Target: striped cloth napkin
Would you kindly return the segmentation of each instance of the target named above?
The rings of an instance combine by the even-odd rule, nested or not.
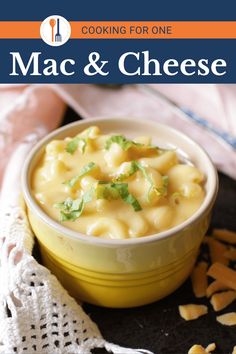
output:
[[[97,117],[132,117],[136,119],[149,119],[169,125],[180,130],[195,140],[206,149],[220,171],[236,179],[236,150],[231,147],[209,131],[204,124],[199,124],[189,117],[181,113],[153,92],[161,93],[179,105],[191,110],[210,124],[219,131],[230,133],[236,140],[236,85],[216,85],[212,84],[202,85],[182,85],[178,84],[158,85],[129,85],[109,87],[101,85],[90,85],[63,84],[59,85],[0,85],[0,182],[7,162],[12,152],[28,133],[36,130],[42,136],[48,131],[56,128],[60,123],[65,107],[65,103],[72,107],[79,115],[86,119]]]
[[[149,119],[169,125],[183,132],[198,142],[209,154],[213,160],[218,170],[236,179],[236,85],[194,84],[173,84],[163,85],[126,85],[122,86],[84,85],[61,85],[53,86],[57,93],[76,111],[84,118],[105,117],[132,117],[138,119]],[[183,113],[160,96],[160,93],[185,110],[190,111],[191,117]],[[234,148],[218,137],[223,137],[230,133],[231,138],[234,142]],[[206,128],[210,125],[219,135],[214,134]]]

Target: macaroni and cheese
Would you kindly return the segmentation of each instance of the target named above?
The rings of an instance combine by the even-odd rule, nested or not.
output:
[[[69,228],[87,235],[116,239],[132,238],[150,235],[174,227],[189,218],[202,204],[205,194],[203,186],[204,182],[204,175],[194,165],[181,162],[175,150],[166,150],[152,144],[151,139],[146,136],[131,140],[124,136],[117,134],[103,135],[97,126],[93,126],[74,137],[69,137],[62,140],[53,140],[48,144],[42,157],[33,174],[32,181],[32,188],[33,194],[41,207],[49,216],[62,223]]]

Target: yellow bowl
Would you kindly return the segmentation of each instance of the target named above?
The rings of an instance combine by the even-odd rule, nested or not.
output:
[[[203,237],[209,225],[211,211],[217,194],[218,186],[217,173],[210,159],[200,146],[182,133],[164,125],[145,120],[141,121],[135,121],[131,119],[100,119],[75,122],[52,132],[35,147],[28,158],[23,169],[22,181],[23,193],[28,209],[28,214],[31,225],[40,245],[44,264],[55,274],[71,295],[83,301],[102,306],[119,308],[139,306],[153,302],[166,296],[179,287],[189,275],[194,264]],[[136,239],[116,240],[109,240],[97,237],[87,236],[71,230],[47,216],[36,202],[31,193],[31,175],[44,151],[45,145],[53,139],[61,139],[67,136],[73,136],[92,125],[98,125],[104,133],[118,132],[131,137],[142,135],[149,135],[160,144],[170,143],[177,147],[178,152],[192,161],[206,175],[206,196],[203,203],[196,213],[183,223],[169,230],[153,235]]]

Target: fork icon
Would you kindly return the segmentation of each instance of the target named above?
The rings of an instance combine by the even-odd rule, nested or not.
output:
[[[62,37],[60,33],[60,20],[58,17],[57,22],[57,32],[55,36],[55,42],[61,42],[62,41]]]

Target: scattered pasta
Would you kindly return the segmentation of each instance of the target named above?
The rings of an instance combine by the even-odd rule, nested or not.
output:
[[[219,229],[215,228],[213,231],[213,236],[218,239],[225,242],[236,245],[236,232],[225,229]]]
[[[236,250],[235,248],[231,248],[227,250],[224,252],[224,257],[230,260],[235,261],[236,261]]]
[[[229,290],[229,291],[222,292],[214,294],[213,295],[210,301],[215,311],[219,311],[223,309],[233,302],[235,299],[236,301],[236,291]]]
[[[209,344],[205,349],[203,346],[196,344],[191,347],[188,352],[188,354],[208,354],[212,352],[216,349],[216,347],[215,343],[213,343]]]
[[[214,343],[210,343],[206,348],[206,352],[209,353],[215,350],[216,348],[216,344]]]
[[[205,354],[207,353],[203,346],[196,344],[192,346],[188,352],[188,354]]]
[[[208,265],[207,263],[202,261],[198,264],[197,264],[193,270],[191,278],[192,279],[192,283],[193,291],[196,297],[199,298],[206,296],[207,284],[207,271]]]
[[[219,281],[231,289],[236,290],[236,271],[235,271],[224,265],[219,263],[213,263],[209,269],[207,274],[213,278]]]
[[[229,260],[236,261],[236,248],[225,245],[222,241],[227,243],[236,244],[236,233],[232,231],[226,230],[214,229],[214,238],[206,235],[203,242],[208,245],[211,261],[213,263],[207,271],[208,265],[205,261],[199,262],[194,268],[191,277],[193,291],[196,297],[202,297],[206,295],[209,299],[211,297],[210,302],[215,312],[216,311],[220,311],[229,306],[232,302],[236,300],[236,271],[227,266]],[[201,305],[196,305],[191,304],[179,306],[179,310],[180,316],[186,320],[191,320],[196,319],[208,312],[207,306]],[[189,349],[188,354],[208,354],[212,352],[216,349],[215,343],[211,343],[205,348],[197,343]],[[229,313],[226,313],[216,317],[216,319],[221,325],[230,326],[236,326],[236,312]],[[207,275],[215,279],[207,287]],[[232,354],[236,354],[236,346],[234,346]]]
[[[186,305],[180,305],[179,308],[179,312],[181,317],[187,321],[198,319],[200,317],[208,313],[208,309],[207,306],[203,305],[192,304],[188,304]]]
[[[218,262],[223,264],[228,265],[229,261],[225,256],[225,252],[227,251],[227,247],[225,245],[218,241],[212,238],[208,237],[207,242],[209,249],[211,260],[212,263]]]
[[[236,324],[236,312],[230,312],[232,313],[227,313],[216,317],[216,320],[223,325],[230,326],[235,326]]]
[[[210,284],[207,288],[206,293],[207,297],[211,297],[214,293],[225,290],[228,290],[229,289],[226,285],[222,283],[217,280],[216,280],[211,283]]]

